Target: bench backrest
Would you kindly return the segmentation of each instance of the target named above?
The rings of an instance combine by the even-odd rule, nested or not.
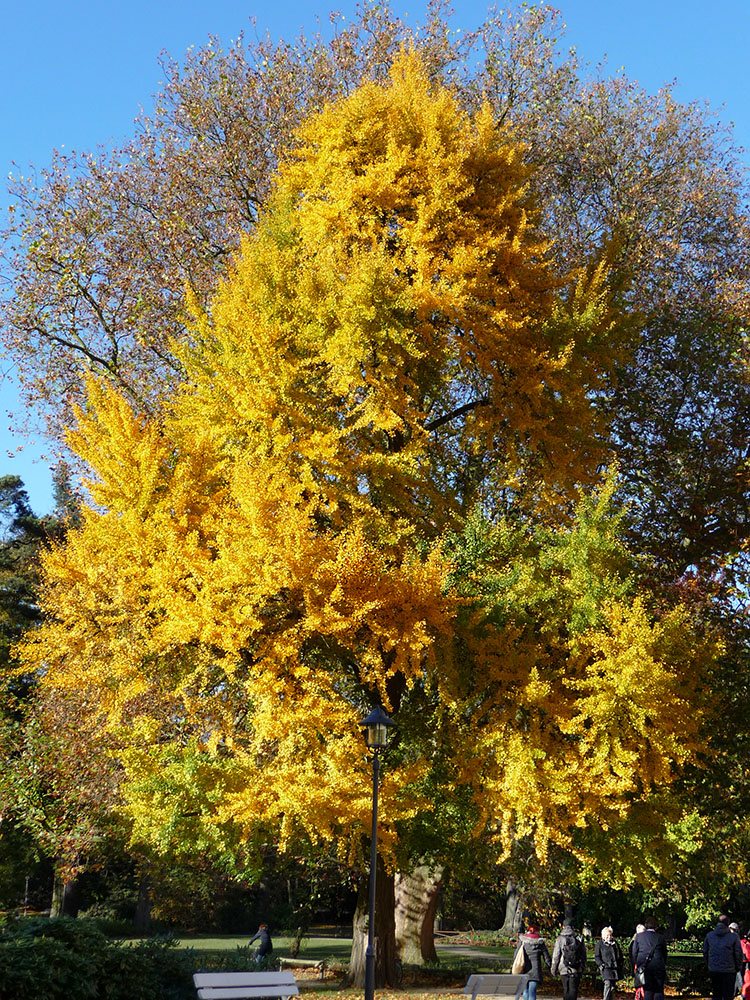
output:
[[[515,996],[519,984],[524,977],[516,974],[475,974],[470,976],[463,993],[472,995],[473,1000],[479,995],[494,995]]]
[[[253,1000],[253,998],[278,997],[287,997],[296,995],[300,992],[292,972],[248,972],[202,973],[195,973],[193,978],[200,1000]]]

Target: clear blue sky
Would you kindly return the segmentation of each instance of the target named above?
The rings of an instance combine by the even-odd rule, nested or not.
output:
[[[45,165],[53,148],[86,149],[124,139],[141,107],[147,109],[161,79],[158,57],[163,49],[178,59],[190,45],[201,46],[211,33],[227,41],[246,31],[292,39],[302,28],[311,35],[319,22],[326,27],[330,8],[292,1],[248,5],[234,0],[116,0],[110,5],[97,0],[32,0],[28,3],[4,4],[0,43],[0,168],[6,178],[13,160],[21,170]],[[747,49],[750,32],[750,0],[724,0],[723,4],[687,0],[559,0],[567,31],[564,45],[576,48],[582,60],[594,64],[605,58],[612,70],[621,68],[650,92],[675,79],[680,100],[706,100],[728,121],[734,121],[738,145],[750,147],[750,110],[748,106]],[[0,358],[0,410],[0,475],[16,473],[25,480],[35,511],[45,514],[51,506],[50,474],[42,440],[10,434],[7,412],[15,407],[12,360]],[[456,3],[455,27],[473,28],[483,19],[488,5],[472,0]],[[393,9],[415,22],[423,19],[425,4],[393,0]],[[346,16],[354,12],[355,3],[345,0],[331,5]],[[0,207],[8,202],[0,192]]]

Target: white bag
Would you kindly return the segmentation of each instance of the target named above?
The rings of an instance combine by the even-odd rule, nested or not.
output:
[[[511,973],[517,975],[522,974],[526,971],[527,965],[526,967],[527,958],[522,943],[516,951],[511,969]]]

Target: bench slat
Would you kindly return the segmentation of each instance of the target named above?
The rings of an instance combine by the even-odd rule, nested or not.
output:
[[[193,980],[200,1000],[257,1000],[274,997],[287,998],[298,994],[299,990],[293,974],[289,972],[260,972],[243,971],[219,973],[194,973]]]
[[[519,983],[524,977],[516,974],[475,974],[470,976],[463,993],[471,995],[473,1000],[479,995],[496,995],[515,996]]]
[[[289,985],[296,988],[297,984],[292,972],[269,972],[237,971],[239,972],[209,973],[195,973],[193,979],[196,986],[253,985],[264,986],[262,985],[277,986]]]
[[[297,988],[292,991],[288,988],[258,987],[236,985],[220,987],[211,986],[198,988],[198,997],[202,1000],[251,1000],[269,997],[275,997],[284,998],[298,993]]]

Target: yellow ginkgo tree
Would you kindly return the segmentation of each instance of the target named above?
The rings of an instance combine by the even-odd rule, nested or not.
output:
[[[487,109],[466,115],[446,88],[433,85],[417,55],[404,51],[385,83],[366,85],[308,122],[279,172],[268,205],[207,313],[187,297],[192,336],[179,350],[185,378],[154,420],[135,415],[118,391],[94,380],[70,443],[91,469],[90,496],[81,525],[46,559],[45,623],[21,651],[50,686],[75,688],[118,738],[134,837],[172,848],[181,842],[214,852],[239,850],[260,830],[271,831],[282,845],[334,841],[344,859],[359,859],[370,816],[370,776],[358,722],[378,702],[393,714],[400,735],[386,765],[382,790],[382,851],[391,868],[449,854],[452,842],[484,842],[501,857],[516,836],[532,837],[542,857],[551,840],[586,856],[585,828],[619,820],[656,785],[667,784],[697,745],[693,688],[712,652],[679,609],[657,622],[623,566],[628,560],[603,527],[583,529],[574,501],[592,490],[606,455],[606,434],[590,404],[604,374],[627,345],[627,323],[610,307],[604,264],[573,275],[560,272],[527,193],[524,147],[508,139]],[[392,904],[380,906],[378,977],[385,979],[393,956]],[[509,549],[510,523],[521,524],[525,543]]]

